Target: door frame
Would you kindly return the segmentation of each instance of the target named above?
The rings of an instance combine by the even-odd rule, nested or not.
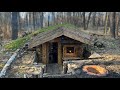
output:
[[[49,47],[48,60],[48,64],[51,64],[58,63],[58,43],[59,42],[49,42]],[[52,53],[50,49],[52,44],[53,45],[55,44],[53,43],[56,43],[57,45],[57,51],[56,49],[57,57],[56,55],[57,59],[56,62],[54,59],[52,63],[50,60],[50,54]],[[51,54],[54,56],[53,54],[55,53]],[[52,46],[52,47],[53,47],[53,46]]]

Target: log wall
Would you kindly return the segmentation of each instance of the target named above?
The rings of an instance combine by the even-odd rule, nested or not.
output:
[[[62,47],[60,42],[58,42],[58,64],[62,65]]]
[[[47,64],[48,62],[48,43],[44,43],[43,45],[42,43],[42,63]]]

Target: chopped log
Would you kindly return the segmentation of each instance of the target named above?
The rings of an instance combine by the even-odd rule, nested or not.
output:
[[[17,56],[19,51],[21,50],[19,49],[17,49],[13,55],[12,55],[3,68],[0,74],[0,78],[1,78],[6,75],[7,70],[11,65],[11,63],[15,60]]]

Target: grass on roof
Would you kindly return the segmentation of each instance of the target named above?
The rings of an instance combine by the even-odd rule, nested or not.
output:
[[[74,25],[70,24],[59,24],[57,25],[51,26],[42,28],[42,29],[37,30],[26,36],[21,38],[19,38],[15,40],[13,40],[9,43],[5,45],[4,46],[5,49],[9,51],[10,50],[14,51],[21,47],[29,40],[30,40],[31,37],[40,33],[45,32],[51,30],[53,30],[57,28],[62,26],[66,28],[76,28]]]

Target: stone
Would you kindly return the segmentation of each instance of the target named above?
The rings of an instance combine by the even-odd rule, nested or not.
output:
[[[81,73],[81,71],[79,67],[78,69],[74,70],[75,74],[80,75]]]
[[[102,56],[95,52],[91,55],[90,56],[89,58],[102,58]]]

